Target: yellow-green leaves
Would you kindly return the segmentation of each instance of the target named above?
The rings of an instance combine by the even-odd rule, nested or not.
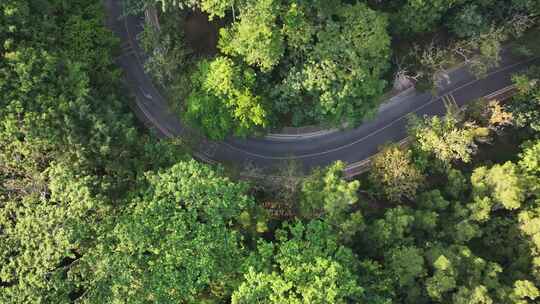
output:
[[[363,288],[359,286],[354,270],[358,268],[355,258],[350,250],[338,244],[332,231],[328,225],[320,221],[313,221],[305,225],[299,222],[287,226],[276,234],[279,238],[274,246],[265,242],[259,243],[259,253],[254,253],[247,263],[243,282],[232,296],[232,304],[264,303],[268,304],[293,303],[331,303],[342,304],[359,301],[362,295]]]
[[[370,172],[370,178],[379,188],[390,201],[399,202],[402,196],[410,200],[414,199],[417,191],[424,181],[424,177],[421,171],[413,164],[410,150],[403,149],[395,145],[383,148],[375,157],[372,162],[372,168]]]
[[[204,297],[225,298],[235,285],[244,253],[240,233],[233,228],[241,219],[243,212],[253,207],[253,201],[245,193],[245,185],[233,183],[207,166],[193,161],[179,163],[167,170],[147,176],[148,188],[141,190],[139,195],[135,196],[128,210],[117,221],[116,225],[107,238],[109,242],[96,253],[94,262],[105,271],[94,278],[95,284],[91,288],[97,292],[89,297],[95,304],[105,297],[118,302],[145,303],[152,300],[161,303],[195,302]]]
[[[247,64],[258,67],[264,72],[269,72],[278,64],[284,52],[283,37],[277,26],[278,13],[280,8],[280,3],[276,0],[260,0],[256,1],[248,1],[240,10],[239,20],[235,20],[230,29],[221,29],[220,34],[219,48],[226,54],[233,56],[241,56]]]
[[[185,115],[188,120],[197,125],[208,135],[214,139],[221,139],[232,132],[236,135],[247,135],[258,129],[264,128],[267,124],[267,113],[262,98],[254,93],[255,81],[255,72],[250,68],[237,65],[230,59],[225,57],[218,57],[210,61],[203,60],[199,63],[197,72],[192,77],[195,86],[187,101],[187,110]]]

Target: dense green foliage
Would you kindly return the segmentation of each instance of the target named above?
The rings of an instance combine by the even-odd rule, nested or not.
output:
[[[219,57],[210,62],[204,60],[199,63],[197,72],[192,75],[194,88],[187,100],[187,109],[185,115],[187,120],[200,126],[210,138],[223,138],[232,131],[237,135],[245,135],[252,133],[254,129],[264,127],[266,123],[266,112],[261,102],[261,96],[254,96],[253,89],[255,82],[255,75],[252,69],[234,65],[233,61],[224,57]]]
[[[419,89],[436,89],[444,80],[444,70],[466,63],[479,78],[499,64],[503,42],[518,38],[536,22],[535,18],[540,12],[535,1],[470,0],[342,1],[263,0],[259,1],[201,0],[168,1],[154,0],[133,0],[139,8],[154,4],[163,9],[160,19],[163,26],[159,34],[148,28],[142,42],[150,55],[147,65],[158,82],[162,83],[163,76],[177,66],[176,80],[163,85],[175,104],[181,104],[190,122],[213,139],[221,139],[230,134],[243,136],[288,125],[297,126],[316,124],[327,126],[353,126],[374,114],[386,89],[390,90],[394,81],[416,82]],[[239,123],[237,106],[230,106],[233,97],[201,94],[201,76],[221,68],[221,64],[212,61],[222,62],[225,56],[232,70],[245,70],[251,68],[252,77],[244,78],[245,84],[239,84],[249,95],[243,103],[247,109],[264,109],[264,116],[259,110],[256,120],[238,129],[231,127]],[[221,23],[197,24],[198,27],[209,27],[219,31],[216,55],[189,53],[190,44],[181,44],[191,31],[179,28],[182,19],[189,19],[191,10],[200,10],[208,15],[210,19],[220,17]],[[520,53],[531,55],[531,47],[519,44]],[[391,42],[396,60],[391,60]]]
[[[540,15],[540,7],[537,2],[526,0],[511,0],[507,1],[501,0],[485,0],[479,1],[457,0],[434,0],[430,1],[414,0],[406,0],[394,16],[396,24],[396,31],[409,34],[429,32],[437,28],[441,23],[445,23],[453,32],[459,36],[470,36],[486,31],[492,22],[512,15],[518,13],[522,13],[526,12],[533,15]]]
[[[204,62],[194,64],[192,81],[193,89],[183,97],[187,100],[185,108],[190,121],[201,128],[212,138],[222,138],[228,134],[244,135],[282,124],[286,116],[291,124],[320,123],[338,125],[347,122],[353,125],[375,110],[386,83],[381,77],[389,69],[390,38],[387,32],[388,22],[386,16],[375,11],[364,4],[346,4],[321,2],[314,5],[298,1],[265,0],[239,2],[231,6],[237,14],[230,25],[220,29],[218,47],[221,54],[211,59],[198,59],[194,53],[193,60]],[[237,114],[236,107],[217,107],[209,104],[229,103],[230,96],[217,96],[212,103],[206,94],[201,94],[200,75],[216,73],[220,62],[227,60],[231,70],[246,70],[246,66],[253,68],[253,76],[238,84],[258,98],[244,101],[251,108],[265,108],[266,116],[265,123],[259,122],[254,124],[258,128],[245,128],[250,132],[239,132],[231,127],[231,118]],[[151,37],[159,34],[147,29],[142,43],[149,45],[153,42],[159,45],[145,48],[155,57],[162,58],[167,44]],[[169,25],[169,19],[175,19],[181,12],[169,10],[163,13],[162,21]],[[160,78],[160,68],[155,65],[164,61],[150,58],[150,62],[157,62],[151,70]],[[176,65],[173,58],[169,56],[169,67]],[[200,8],[204,1],[194,5]],[[182,40],[182,35],[176,35],[178,40]]]
[[[392,201],[399,201],[404,197],[410,199],[414,199],[418,189],[424,181],[424,175],[414,166],[410,151],[402,149],[397,146],[387,146],[382,149],[374,158],[372,162],[372,168],[370,174],[370,178],[378,189],[383,192],[388,199]]]
[[[516,100],[510,106],[511,110],[515,113],[514,118],[518,127],[529,127],[536,132],[540,132],[540,115],[538,109],[540,109],[540,80],[538,68],[534,68],[527,74],[514,76],[514,81],[518,90],[518,94],[514,99]]]
[[[307,41],[308,45],[295,46],[289,69],[280,87],[281,96],[278,102],[283,113],[303,111],[305,115],[313,120],[338,125],[343,122],[358,123],[368,113],[376,108],[385,85],[381,77],[388,67],[390,37],[386,34],[387,19],[363,4],[339,6],[327,16],[324,25],[308,25],[315,35]],[[308,16],[317,13],[308,7],[299,6]],[[312,106],[305,104],[306,97],[316,103]],[[293,34],[294,27],[286,32]],[[292,111],[291,107],[300,107]],[[303,22],[309,23],[309,19]]]
[[[232,303],[238,304],[247,303],[345,303],[361,300],[362,290],[357,281],[355,274],[357,263],[351,250],[339,245],[329,226],[319,221],[313,221],[305,226],[301,223],[286,225],[284,230],[278,230],[276,234],[277,240],[276,244],[262,241],[258,244],[257,249],[249,258],[245,266],[247,270],[244,277],[244,281],[232,295]]]
[[[241,213],[253,208],[253,200],[245,195],[245,185],[235,184],[218,174],[208,167],[192,161],[179,163],[164,171],[146,176],[149,184],[142,187],[142,193],[134,195],[125,213],[115,220],[114,226],[108,234],[103,236],[102,244],[82,262],[87,263],[93,273],[90,290],[85,297],[92,303],[113,302],[146,303],[150,301],[162,303],[195,302],[203,298],[230,294],[244,255],[241,235],[233,229]]]
[[[471,161],[471,156],[475,151],[477,147],[475,140],[475,126],[463,125],[459,123],[458,119],[454,113],[449,113],[443,118],[435,116],[428,119],[414,119],[409,130],[411,136],[417,144],[419,149],[425,152],[432,152],[436,158],[446,164],[456,160],[467,162]]]
[[[185,154],[173,143],[159,143],[138,131],[127,108],[127,101],[119,96],[119,73],[113,64],[113,51],[117,45],[116,38],[104,27],[103,7],[94,1],[46,2],[9,1],[0,3],[0,60],[0,303],[65,303],[80,293],[82,287],[66,278],[84,254],[95,245],[95,237],[101,234],[101,222],[116,213],[130,189],[138,185],[138,176],[144,171],[166,166],[185,158]]]
[[[319,218],[324,218],[324,221],[332,226],[342,240],[350,240],[355,234],[364,229],[362,213],[353,211],[358,201],[356,193],[360,185],[358,181],[347,182],[343,177],[343,171],[346,165],[341,162],[337,162],[323,170],[319,169],[315,169],[302,183],[300,187],[299,204],[299,216],[308,220]]]
[[[258,67],[264,72],[271,71],[279,62],[284,53],[283,36],[279,33],[279,29],[276,24],[276,20],[279,9],[278,2],[273,0],[263,0],[259,1],[250,1],[242,9],[239,21],[234,23],[230,29],[222,29],[220,33],[220,48],[222,52],[228,55],[241,57],[248,64]]]
[[[92,0],[61,1],[6,0],[0,3],[0,210],[0,303],[442,303],[446,304],[499,303],[520,304],[537,302],[540,298],[540,136],[538,121],[540,109],[540,74],[537,68],[513,77],[518,93],[505,104],[481,101],[460,114],[452,110],[445,118],[416,118],[411,125],[409,147],[385,146],[373,161],[373,171],[362,180],[345,181],[340,161],[283,186],[294,194],[278,196],[292,206],[289,220],[271,218],[259,206],[248,184],[231,180],[223,170],[192,161],[179,141],[156,141],[137,127],[129,112],[118,72],[113,63],[116,39],[104,26],[103,7]],[[243,133],[267,118],[257,104],[258,70],[242,60],[221,56],[203,61],[195,74],[196,92],[221,111],[235,112],[222,122],[233,132]],[[505,132],[520,142],[520,152],[507,154],[503,159],[477,154],[489,147],[485,143]],[[303,54],[324,52],[346,62],[366,59],[323,45],[305,51],[303,41],[308,35],[298,35],[288,41]],[[364,21],[350,17],[361,13],[367,20],[385,22],[361,3],[338,10],[341,17],[362,29]],[[339,32],[354,45],[356,31],[336,25],[314,30],[319,35]],[[336,21],[323,15],[340,7],[329,1],[314,1],[313,7],[328,24]],[[291,6],[289,25],[302,21],[294,16],[311,13]],[[219,1],[193,1],[194,5],[219,8]],[[536,1],[519,1],[523,5],[537,10]],[[493,146],[504,153],[509,146]],[[215,98],[229,101],[221,105]]]

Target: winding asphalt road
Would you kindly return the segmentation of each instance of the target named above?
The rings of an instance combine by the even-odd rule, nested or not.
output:
[[[466,68],[459,68],[449,74],[448,83],[443,86],[436,96],[426,93],[414,93],[380,111],[375,118],[354,129],[330,133],[315,137],[278,140],[265,138],[251,138],[245,139],[229,138],[222,142],[203,141],[199,146],[198,154],[203,160],[237,165],[241,167],[255,167],[266,169],[282,165],[286,160],[295,159],[307,169],[318,166],[325,166],[339,159],[349,164],[354,164],[366,159],[375,154],[380,146],[388,142],[398,142],[406,137],[407,116],[412,113],[420,116],[427,115],[442,115],[446,112],[443,99],[449,97],[461,106],[472,100],[488,95],[511,84],[511,75],[530,66],[536,59],[525,60],[512,57],[510,54],[504,54],[500,67],[490,72],[486,78],[478,80],[468,72]],[[117,60],[126,77],[127,83],[137,100],[138,116],[142,119],[162,137],[180,136],[191,131],[179,119],[178,115],[171,112],[167,103],[144,70],[142,64],[144,56],[136,38],[142,29],[143,17],[123,16],[123,0],[105,0],[109,27],[120,37],[122,45],[122,54]]]

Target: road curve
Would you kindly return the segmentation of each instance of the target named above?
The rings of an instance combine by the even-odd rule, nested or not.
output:
[[[461,106],[472,100],[488,95],[511,84],[511,75],[526,68],[539,59],[530,59],[526,60],[515,58],[509,54],[503,54],[501,66],[489,72],[486,78],[478,80],[464,68],[456,69],[449,74],[448,83],[443,86],[436,96],[426,93],[415,93],[379,112],[376,117],[353,129],[330,133],[315,137],[280,141],[258,138],[241,139],[232,137],[220,142],[205,141],[199,145],[198,151],[202,158],[211,161],[236,165],[240,167],[255,167],[267,169],[279,166],[289,159],[297,160],[305,169],[327,165],[337,160],[341,160],[349,164],[357,163],[370,157],[378,151],[378,147],[388,142],[397,142],[406,137],[407,116],[412,113],[420,116],[427,115],[443,115],[445,111],[443,97],[449,95]],[[144,71],[142,64],[144,56],[136,38],[142,29],[143,17],[123,16],[123,0],[105,0],[106,9],[108,14],[108,25],[121,40],[122,54],[116,61],[124,72],[127,84],[137,99],[138,112],[151,128],[155,129],[158,135],[162,137],[180,136],[190,131],[182,123],[178,116],[170,111],[167,102],[153,84],[150,78]]]

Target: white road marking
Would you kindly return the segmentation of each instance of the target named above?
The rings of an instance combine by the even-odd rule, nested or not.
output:
[[[362,137],[354,141],[344,145],[325,151],[314,153],[300,155],[296,155],[291,157],[278,157],[266,156],[254,153],[237,148],[227,143],[223,142],[222,144],[231,148],[232,149],[243,152],[251,156],[266,159],[278,160],[295,159],[300,159],[313,157],[327,154],[335,152],[343,149],[348,148],[361,142],[365,140],[370,137],[379,133],[407,117],[412,113],[416,112],[428,106],[442,98],[440,97],[436,97],[431,99],[428,103],[423,104],[412,111],[395,119],[389,123],[385,126]],[[534,58],[522,62],[516,63],[493,72],[487,75],[490,76],[503,72],[516,66],[536,60],[538,58]],[[476,79],[472,81],[454,89],[448,92],[447,94],[451,94],[466,87],[476,83],[483,79]]]

